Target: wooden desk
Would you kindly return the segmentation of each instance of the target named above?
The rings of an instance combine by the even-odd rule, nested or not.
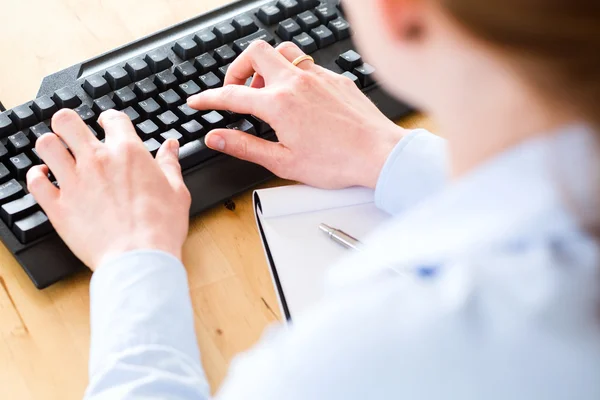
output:
[[[0,68],[0,98],[8,108],[35,98],[41,77],[223,4],[227,0],[113,0],[91,1],[51,0],[2,1],[0,28],[0,54],[4,55]],[[183,259],[188,270],[196,318],[196,329],[206,371],[214,392],[225,375],[229,362],[235,354],[250,347],[258,339],[266,325],[280,319],[276,298],[254,222],[250,192],[235,199],[236,207],[234,212],[218,206],[192,221]],[[36,290],[10,253],[0,244],[0,398],[9,400],[46,399],[80,399],[86,386],[89,339],[89,273],[83,273],[42,291]],[[425,122],[417,117],[403,125],[414,126]]]

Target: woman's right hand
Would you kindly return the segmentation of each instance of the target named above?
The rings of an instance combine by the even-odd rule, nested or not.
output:
[[[277,132],[279,142],[275,143],[238,131],[220,129],[210,132],[205,139],[208,146],[233,156],[262,165],[278,176],[318,187],[332,189],[353,186],[375,187],[382,168],[389,154],[405,132],[385,117],[378,109],[356,86],[351,80],[321,67],[310,61],[304,61],[296,67],[291,62],[304,54],[294,43],[286,42],[275,49],[265,42],[253,42],[230,66],[222,88],[206,91],[190,98],[187,104],[196,109],[208,109],[227,110],[242,114],[252,114],[265,121]],[[243,86],[248,78],[255,76],[251,87]]]

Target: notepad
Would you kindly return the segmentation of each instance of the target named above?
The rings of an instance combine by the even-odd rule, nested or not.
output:
[[[266,257],[270,265],[273,281],[277,291],[282,313],[289,319],[319,302],[327,294],[326,275],[329,268],[344,257],[348,257],[351,251],[332,241],[318,228],[320,223],[324,223],[344,231],[360,239],[365,237],[388,220],[390,216],[376,208],[374,202],[374,191],[363,188],[352,188],[341,190],[322,190],[303,185],[297,185],[255,191],[254,196],[254,205],[257,223],[261,236]]]

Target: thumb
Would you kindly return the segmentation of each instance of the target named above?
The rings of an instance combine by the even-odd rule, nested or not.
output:
[[[165,175],[170,184],[175,190],[179,190],[184,184],[178,157],[179,155],[179,144],[177,140],[173,139],[169,139],[164,142],[158,151],[156,156],[156,160],[159,166]]]
[[[208,147],[243,160],[252,162],[260,165],[270,170],[277,175],[285,163],[288,150],[279,143],[268,141],[238,130],[221,129],[217,129],[210,132],[205,138],[205,142]]]

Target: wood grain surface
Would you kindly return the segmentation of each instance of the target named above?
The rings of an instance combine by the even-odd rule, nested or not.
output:
[[[0,100],[9,108],[33,99],[44,76],[226,3],[218,0],[0,0],[0,47]],[[231,358],[257,341],[266,326],[280,319],[276,298],[254,221],[250,192],[234,199],[236,206],[234,212],[219,206],[192,220],[184,255],[195,312],[195,325],[206,371],[214,392],[225,375]],[[87,369],[89,338],[89,273],[82,273],[42,291],[36,290],[9,251],[0,244],[0,398],[8,400],[51,399],[69,400],[81,398],[87,383]],[[417,116],[403,122],[404,126],[429,126],[428,121]],[[275,180],[267,187],[285,183]]]

